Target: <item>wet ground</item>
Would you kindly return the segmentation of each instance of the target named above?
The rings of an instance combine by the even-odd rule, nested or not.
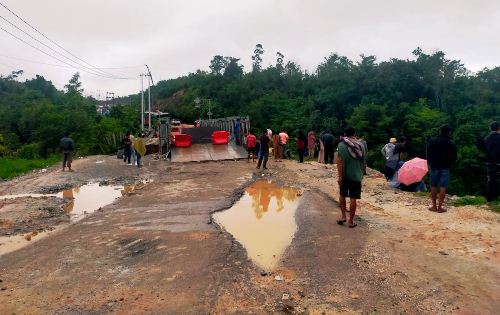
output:
[[[426,200],[410,194],[396,194],[385,187],[378,173],[370,172],[365,184],[357,228],[353,229],[335,224],[338,214],[335,169],[314,163],[299,164],[294,162],[269,163],[270,171],[255,171],[255,164],[244,161],[193,163],[173,163],[146,160],[144,169],[124,165],[117,158],[100,156],[74,161],[75,173],[62,173],[57,167],[40,174],[31,174],[0,184],[0,195],[28,193],[55,194],[91,183],[112,186],[123,186],[153,180],[131,191],[112,189],[123,196],[98,210],[70,224],[71,218],[64,210],[71,198],[46,197],[0,200],[1,231],[27,220],[34,210],[50,214],[37,208],[54,209],[53,221],[38,218],[31,221],[46,224],[27,246],[0,256],[0,314],[191,314],[276,313],[319,314],[355,313],[494,314],[499,308],[499,292],[498,216],[483,209],[451,209],[448,213],[439,216],[425,210]],[[33,232],[32,227],[12,233],[5,237],[24,237]]]

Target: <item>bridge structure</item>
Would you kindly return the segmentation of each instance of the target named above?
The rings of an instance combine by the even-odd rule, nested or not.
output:
[[[170,150],[171,162],[197,162],[210,161],[233,160],[243,159],[247,157],[247,150],[243,143],[244,136],[250,129],[250,120],[248,116],[243,117],[235,116],[230,117],[206,120],[199,120],[199,127],[182,127],[181,133],[191,135],[192,139],[192,145],[188,147],[178,147],[172,146]],[[212,144],[212,133],[215,131],[227,131],[229,134],[229,140],[228,144]],[[239,118],[241,128],[239,135],[235,134],[235,126]],[[240,137],[239,145],[237,145],[236,137]]]

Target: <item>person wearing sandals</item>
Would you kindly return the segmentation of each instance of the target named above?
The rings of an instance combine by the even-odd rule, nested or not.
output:
[[[339,199],[341,214],[341,219],[337,220],[338,225],[342,225],[347,222],[346,213],[347,208],[346,203],[346,198],[349,197],[350,201],[348,227],[353,228],[358,225],[354,221],[357,205],[357,199],[361,199],[361,184],[364,174],[363,170],[365,155],[364,149],[362,143],[355,137],[356,133],[355,129],[347,126],[338,146],[337,166],[338,174],[338,181],[340,193]]]
[[[451,125],[445,124],[440,129],[440,135],[431,139],[427,147],[427,157],[430,168],[430,173],[431,195],[432,205],[428,210],[440,213],[447,212],[442,206],[445,198],[450,176],[450,168],[457,158],[457,150],[456,146],[450,137],[452,130]],[[439,198],[437,201],[437,196],[438,186],[439,188]]]

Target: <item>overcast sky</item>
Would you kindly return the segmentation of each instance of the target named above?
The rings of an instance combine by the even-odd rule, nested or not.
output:
[[[442,49],[450,59],[460,59],[470,71],[500,65],[500,0],[254,0],[13,0],[0,0],[5,5],[67,50],[94,66],[119,69],[105,70],[133,80],[121,80],[98,77],[80,71],[85,92],[96,94],[98,90],[114,92],[119,95],[135,94],[140,88],[139,73],[144,72],[146,62],[150,67],[154,80],[173,78],[201,69],[207,70],[212,57],[217,54],[241,58],[247,72],[251,67],[251,55],[256,43],[264,45],[264,65],[273,64],[277,50],[285,54],[285,61],[292,60],[311,72],[329,53],[336,52],[356,60],[360,54],[374,55],[381,61],[392,57],[411,58],[411,53],[418,45],[427,53]],[[12,70],[24,69],[26,79],[40,73],[61,89],[76,70],[34,63],[64,64],[26,45],[0,30],[0,73],[7,74]],[[1,27],[60,58],[66,60],[27,37],[0,18]],[[0,15],[28,31],[28,27],[0,5]],[[42,41],[41,36],[31,30],[31,34]]]

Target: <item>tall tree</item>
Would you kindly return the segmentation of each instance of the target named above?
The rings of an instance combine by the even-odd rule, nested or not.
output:
[[[68,94],[81,94],[83,91],[82,87],[81,89],[82,84],[80,80],[80,75],[78,72],[74,74],[69,81],[68,84],[64,85],[67,90]]]
[[[220,55],[215,55],[217,56],[214,56],[210,63],[210,65],[211,73],[217,75],[222,75],[223,71],[227,65],[229,61],[229,60],[224,57]]]
[[[276,68],[280,74],[283,73],[284,69],[284,56],[281,52],[277,52],[276,55],[277,56],[276,63]]]
[[[261,44],[257,44],[254,50],[254,53],[251,59],[252,59],[253,63],[252,64],[252,70],[253,72],[257,72],[261,70],[262,66],[262,57],[261,57],[265,51],[264,50],[262,45]]]

